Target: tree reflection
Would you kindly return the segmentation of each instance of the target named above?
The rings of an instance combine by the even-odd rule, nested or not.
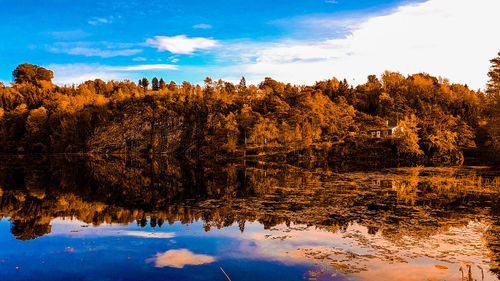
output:
[[[422,241],[432,235],[479,220],[491,225],[484,239],[491,252],[492,268],[500,275],[500,211],[499,192],[500,182],[497,171],[483,169],[423,168],[425,167],[389,170],[383,173],[334,173],[330,170],[308,169],[264,163],[182,163],[166,157],[142,158],[113,156],[73,157],[45,157],[36,158],[11,157],[2,162],[10,165],[0,166],[0,217],[9,217],[12,224],[11,232],[19,240],[29,240],[51,232],[51,219],[59,217],[72,217],[91,224],[136,222],[140,226],[162,227],[164,223],[203,221],[205,231],[237,224],[242,233],[247,222],[257,221],[268,229],[280,224],[305,224],[331,231],[345,230],[349,225],[356,223],[367,227],[370,235],[381,234],[386,240],[397,241],[406,235]]]

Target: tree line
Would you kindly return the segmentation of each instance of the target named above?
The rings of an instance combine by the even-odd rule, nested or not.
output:
[[[244,78],[237,84],[207,77],[202,85],[195,85],[185,81],[180,85],[154,77],[150,82],[146,77],[137,82],[90,80],[79,85],[59,86],[52,83],[53,72],[35,65],[22,64],[13,71],[14,81],[10,86],[0,85],[0,151],[6,153],[172,153],[180,155],[211,156],[243,155],[249,153],[269,155],[283,154],[290,158],[304,156],[329,158],[352,156],[358,153],[374,154],[374,159],[398,159],[410,164],[461,164],[466,155],[498,163],[500,153],[500,52],[498,57],[491,60],[490,80],[485,91],[471,89],[466,85],[451,83],[446,79],[422,73],[405,76],[397,72],[384,72],[380,77],[369,75],[366,83],[356,86],[335,78],[317,82],[313,86],[291,85],[267,78],[258,85],[247,85]],[[397,124],[391,136],[374,138],[370,131],[388,129],[387,123]]]

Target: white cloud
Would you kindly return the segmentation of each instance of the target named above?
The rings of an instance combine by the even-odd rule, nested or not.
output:
[[[44,66],[54,72],[54,76],[53,83],[60,85],[65,85],[78,84],[88,80],[101,79],[105,81],[110,80],[120,80],[133,78],[131,76],[131,72],[138,71],[160,70],[165,71],[178,70],[177,66],[169,64],[156,64],[125,66],[114,66],[95,64],[75,63],[77,64],[55,64]]]
[[[55,31],[44,33],[56,39],[61,40],[71,40],[84,38],[90,36],[91,34],[81,30],[70,30],[66,31]]]
[[[91,25],[96,25],[107,24],[112,23],[112,18],[93,18],[87,22]]]
[[[118,80],[123,78],[122,73],[108,71],[107,67],[97,64],[78,64],[54,64],[43,66],[53,71],[54,75],[53,83],[60,85],[65,85],[78,84],[90,80],[96,79],[98,78],[104,80]]]
[[[155,36],[154,39],[147,39],[146,45],[154,47],[158,49],[158,51],[168,51],[174,54],[192,54],[198,50],[205,50],[213,48],[217,46],[218,42],[215,40],[207,38],[197,37],[189,38],[185,35],[180,35],[171,37],[165,36]]]
[[[205,24],[201,23],[203,24],[197,24],[192,27],[195,29],[210,29],[213,27],[209,24]]]
[[[135,58],[131,59],[134,61],[146,61],[147,59],[143,57],[137,57]]]
[[[73,55],[80,55],[90,57],[98,57],[107,58],[119,56],[130,56],[138,54],[143,51],[141,49],[133,48],[129,48],[133,45],[129,44],[115,44],[104,42],[93,43],[85,42],[73,42],[69,43],[63,42],[57,42],[48,48],[49,51],[56,53],[63,53]]]
[[[348,34],[342,38],[310,42],[259,43],[256,47],[249,46],[240,57],[253,60],[244,64],[244,71],[247,75],[261,78],[268,76],[285,81],[308,84],[335,76],[341,78],[348,78],[351,83],[364,83],[368,74],[380,74],[385,70],[399,71],[406,74],[421,72],[448,77],[452,82],[465,83],[474,88],[484,87],[490,59],[500,50],[500,36],[496,36],[496,27],[500,26],[500,17],[496,14],[500,9],[500,1],[484,0],[471,1],[467,0],[430,0],[423,3],[403,5],[392,11],[380,16],[372,16],[363,20],[360,24],[350,26]]]
[[[163,253],[157,253],[155,257],[146,260],[146,262],[154,262],[155,267],[165,267],[182,268],[187,265],[198,265],[210,263],[214,262],[215,258],[209,255],[195,254],[187,249],[179,249],[177,250],[170,250]]]
[[[141,49],[135,49],[113,50],[104,50],[97,48],[92,48],[76,47],[62,50],[50,49],[55,52],[61,52],[73,55],[81,55],[90,57],[91,56],[96,56],[100,57],[105,58],[120,56],[131,56],[141,52]]]
[[[175,65],[169,64],[149,64],[145,65],[128,66],[122,67],[109,67],[113,70],[124,71],[135,71],[154,70],[176,70],[179,68]]]

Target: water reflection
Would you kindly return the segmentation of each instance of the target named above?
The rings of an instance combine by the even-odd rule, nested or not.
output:
[[[187,249],[179,249],[175,250],[169,250],[163,253],[157,253],[155,257],[149,259],[145,262],[151,262],[155,264],[155,267],[165,267],[182,268],[187,265],[199,265],[204,264],[211,263],[215,261],[214,257],[207,255],[199,254],[195,254]]]
[[[480,168],[414,168],[385,170],[381,172],[334,172],[330,170],[301,168],[263,163],[205,164],[180,163],[170,158],[149,159],[110,157],[49,157],[33,158],[11,157],[1,162],[10,164],[0,167],[0,217],[10,218],[12,235],[19,240],[30,240],[42,236],[66,235],[75,239],[87,237],[131,237],[135,239],[164,239],[168,241],[186,234],[187,228],[177,232],[170,229],[177,222],[187,225],[193,224],[204,232],[200,236],[226,237],[237,244],[237,251],[231,248],[231,260],[240,261],[248,259],[277,261],[294,266],[298,263],[317,264],[320,268],[301,277],[329,280],[348,276],[369,280],[460,280],[462,272],[467,279],[470,270],[474,279],[494,280],[500,276],[500,204],[499,199],[500,179],[497,171]],[[201,249],[187,247],[158,251],[142,258],[157,267],[182,268],[187,265],[211,264],[219,258]],[[56,218],[69,218],[74,229],[61,227],[63,221]],[[127,225],[122,229],[116,230],[105,226],[115,224]],[[137,228],[131,228],[129,223],[137,223]]]

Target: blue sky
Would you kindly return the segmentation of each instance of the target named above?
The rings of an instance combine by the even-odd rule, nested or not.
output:
[[[174,1],[136,1],[114,0],[107,1],[31,0],[0,0],[2,7],[0,11],[2,40],[0,62],[0,81],[12,82],[11,72],[17,65],[26,62],[44,66],[54,70],[56,84],[78,83],[90,79],[118,80],[129,79],[134,81],[142,77],[164,76],[166,80],[200,82],[207,76],[236,81],[242,76],[255,83],[267,76],[296,84],[309,84],[332,77],[347,78],[354,84],[363,82],[368,74],[380,74],[385,70],[399,71],[404,74],[424,71],[434,75],[442,75],[456,82],[467,83],[476,89],[484,86],[490,59],[500,50],[500,39],[489,36],[500,23],[495,14],[500,8],[500,0],[427,0],[409,1],[387,0],[334,0]],[[456,55],[466,57],[457,66]]]

